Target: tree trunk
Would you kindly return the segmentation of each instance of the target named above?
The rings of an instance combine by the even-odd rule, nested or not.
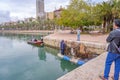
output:
[[[103,35],[105,32],[105,26],[106,24],[104,20],[103,25]]]
[[[103,34],[105,34],[106,30],[106,18],[104,18],[103,25]]]

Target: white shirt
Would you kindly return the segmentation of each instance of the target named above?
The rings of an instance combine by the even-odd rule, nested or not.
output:
[[[80,35],[81,31],[82,30],[77,30],[77,35]]]

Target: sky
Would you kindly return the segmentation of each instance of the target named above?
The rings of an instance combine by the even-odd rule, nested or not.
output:
[[[29,17],[35,17],[36,15],[36,0],[0,0],[0,11],[9,11],[10,13],[10,17],[15,18],[21,19]],[[60,6],[65,7],[70,4],[69,3],[70,0],[45,0],[45,12],[49,12],[54,11],[54,10],[59,8]],[[93,0],[95,2],[102,1],[104,0]]]

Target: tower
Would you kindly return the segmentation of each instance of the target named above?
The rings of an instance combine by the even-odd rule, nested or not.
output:
[[[36,17],[39,18],[37,17],[44,18],[45,14],[44,9],[44,0],[36,0]]]

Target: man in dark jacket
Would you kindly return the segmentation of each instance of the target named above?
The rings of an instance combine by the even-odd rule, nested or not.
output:
[[[106,40],[109,44],[108,49],[107,48],[108,53],[105,64],[104,76],[100,78],[102,78],[102,80],[108,80],[109,76],[109,74],[111,66],[112,63],[115,62],[114,80],[119,80],[120,70],[120,53],[117,49],[115,45],[117,45],[119,48],[120,44],[120,19],[115,19],[113,23],[113,28],[114,30],[110,32],[110,33]]]
[[[65,53],[64,54],[65,49],[65,45],[66,46],[64,41],[63,39],[60,43],[61,54],[64,55]]]

